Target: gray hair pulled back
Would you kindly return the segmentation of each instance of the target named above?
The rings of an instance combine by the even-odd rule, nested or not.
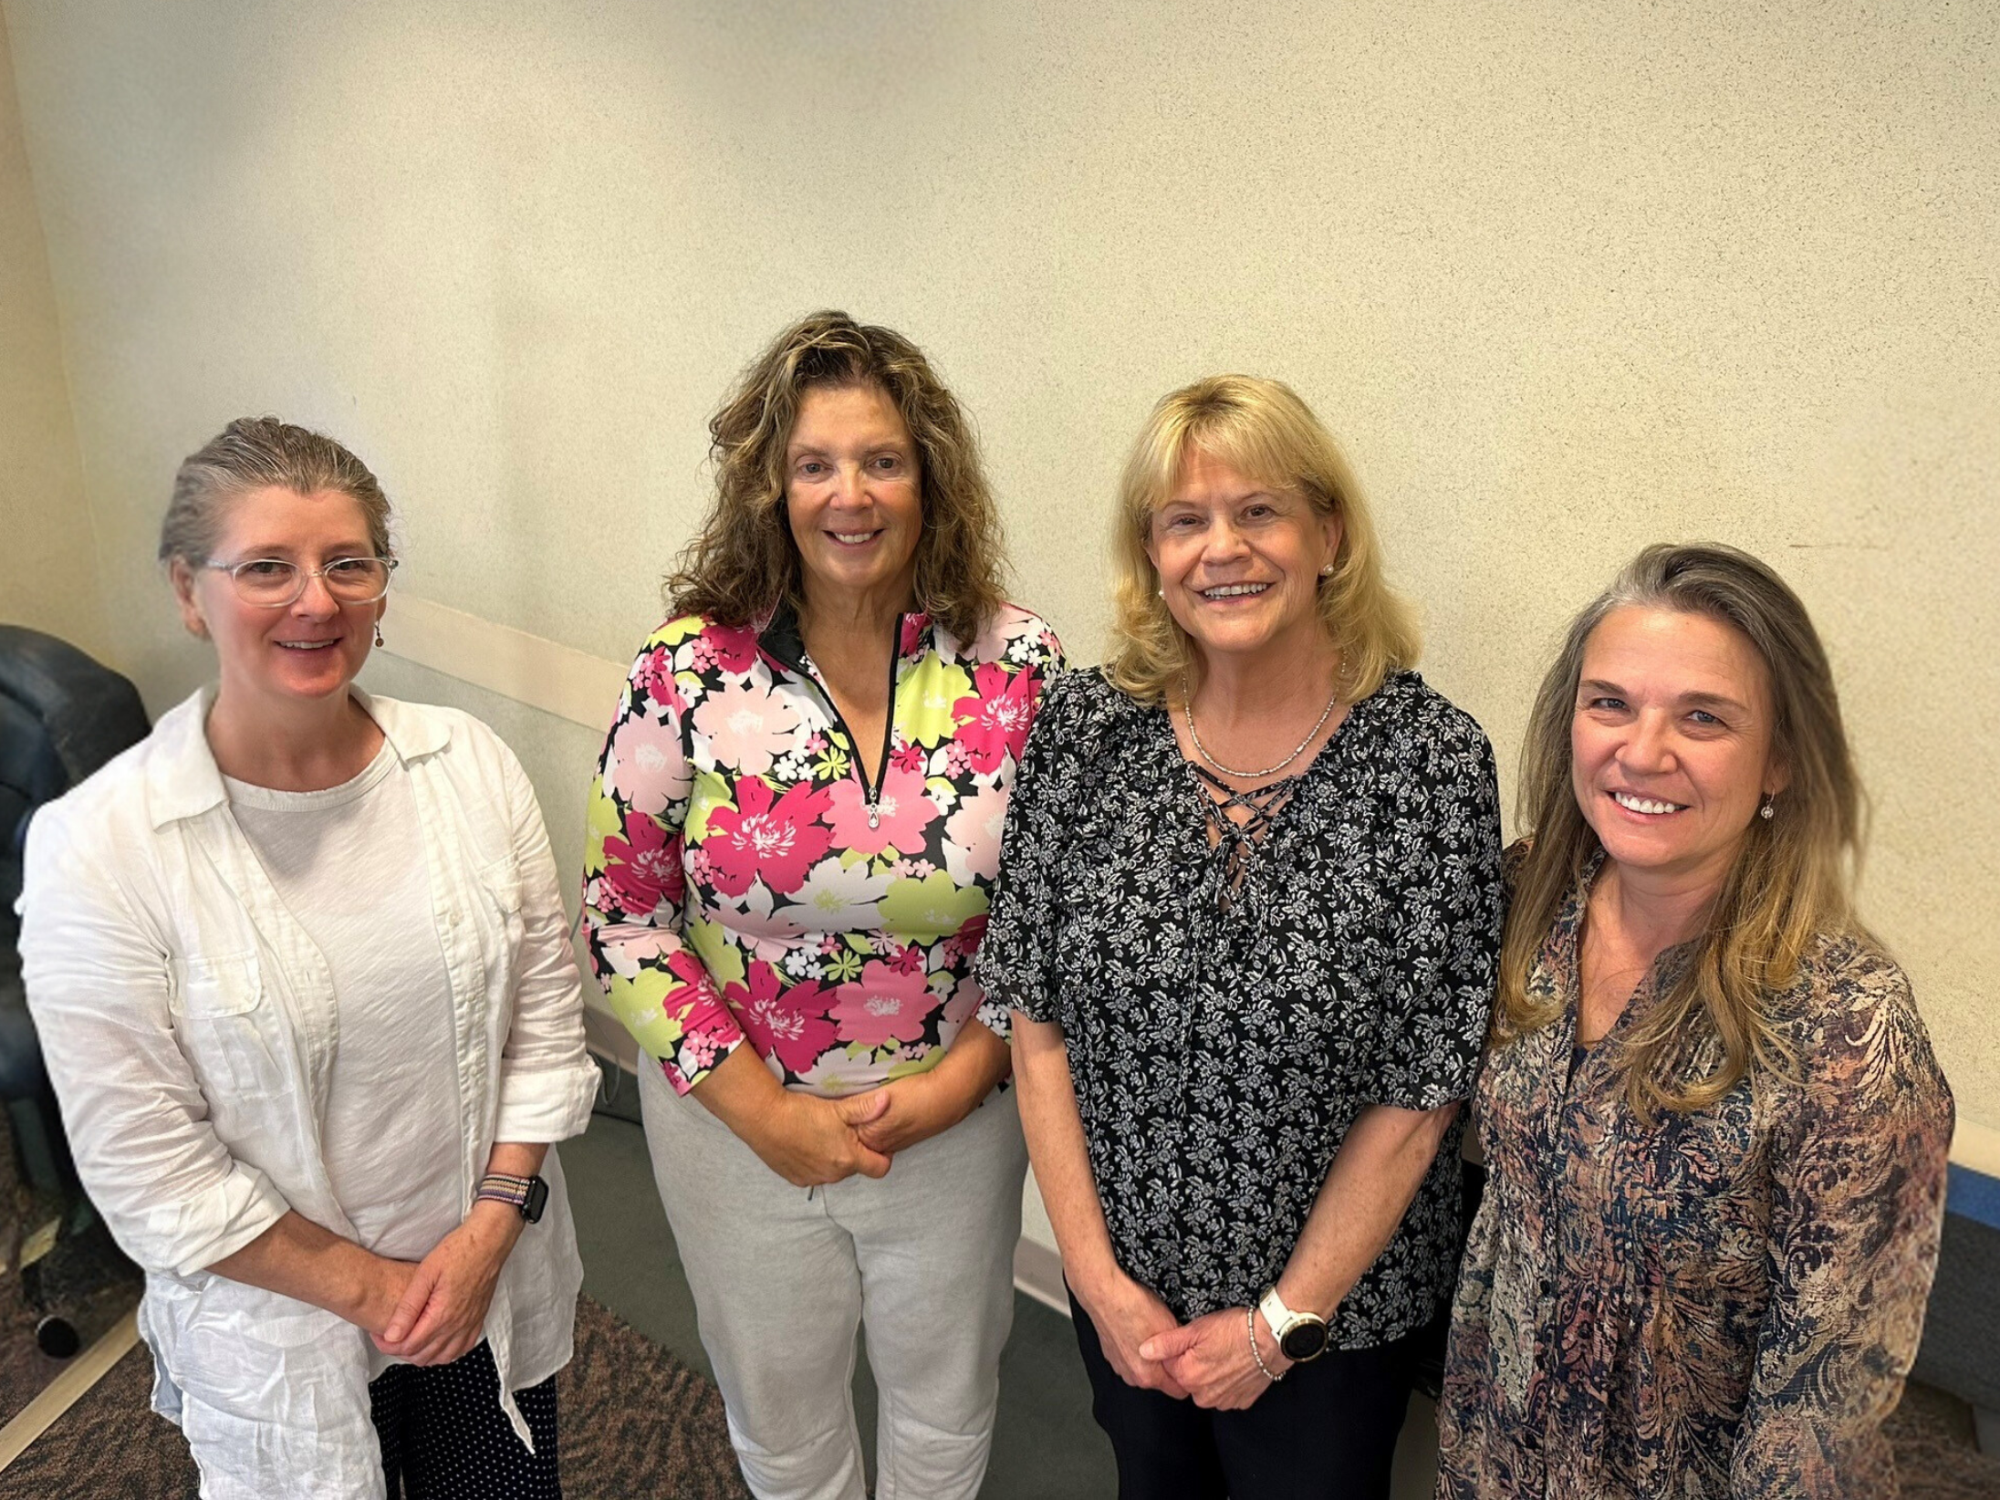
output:
[[[203,565],[212,557],[227,502],[244,493],[266,487],[280,487],[305,495],[331,489],[348,495],[362,507],[376,555],[393,556],[389,532],[390,504],[376,477],[360,459],[333,438],[270,416],[239,418],[182,462],[176,474],[171,499],[162,525],[158,556],[163,563],[178,559],[194,568]]]

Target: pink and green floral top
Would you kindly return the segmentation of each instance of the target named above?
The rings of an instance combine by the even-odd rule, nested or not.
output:
[[[759,630],[688,616],[666,622],[641,647],[607,739],[588,809],[584,917],[591,958],[615,1013],[683,1094],[746,1040],[786,1086],[831,1097],[929,1069],[971,1018],[1007,1036],[1007,1008],[988,1003],[969,970],[984,929],[1010,787],[1046,677],[1061,666],[1061,645],[1040,618],[1006,605],[975,642],[963,645],[919,613],[901,617],[885,773],[873,784],[882,746],[855,746],[785,609]]]

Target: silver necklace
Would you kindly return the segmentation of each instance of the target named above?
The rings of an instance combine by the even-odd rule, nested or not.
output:
[[[1333,692],[1317,721],[1295,748],[1278,762],[1260,770],[1240,770],[1226,766],[1214,757],[1203,744],[1196,729],[1192,708],[1192,696],[1185,671],[1182,678],[1184,713],[1191,742],[1201,758],[1217,771],[1240,780],[1254,780],[1271,775],[1285,768],[1298,758],[1318,735],[1327,722],[1339,701],[1339,681],[1337,676]]]

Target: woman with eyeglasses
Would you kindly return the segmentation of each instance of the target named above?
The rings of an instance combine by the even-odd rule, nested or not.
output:
[[[581,1270],[553,1143],[585,1129],[598,1076],[583,1047],[580,989],[544,826],[522,767],[488,727],[457,711],[369,697],[353,683],[379,633],[392,568],[387,500],[371,471],[331,438],[267,418],[236,421],[181,465],[160,541],[184,625],[215,648],[220,679],[164,715],[149,738],[36,816],[27,844],[21,944],[27,991],[83,1182],[116,1238],[148,1274],[139,1323],[156,1359],[155,1408],[182,1426],[210,1497],[557,1496],[555,1373],[568,1359]]]

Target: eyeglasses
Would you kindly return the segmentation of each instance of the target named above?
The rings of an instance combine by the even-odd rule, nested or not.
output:
[[[204,565],[229,575],[237,595],[245,602],[260,607],[287,608],[303,597],[310,579],[320,578],[329,596],[340,605],[371,603],[385,596],[397,559],[378,557],[337,558],[317,570],[304,570],[294,563],[274,558],[255,558],[231,565],[213,558]]]

